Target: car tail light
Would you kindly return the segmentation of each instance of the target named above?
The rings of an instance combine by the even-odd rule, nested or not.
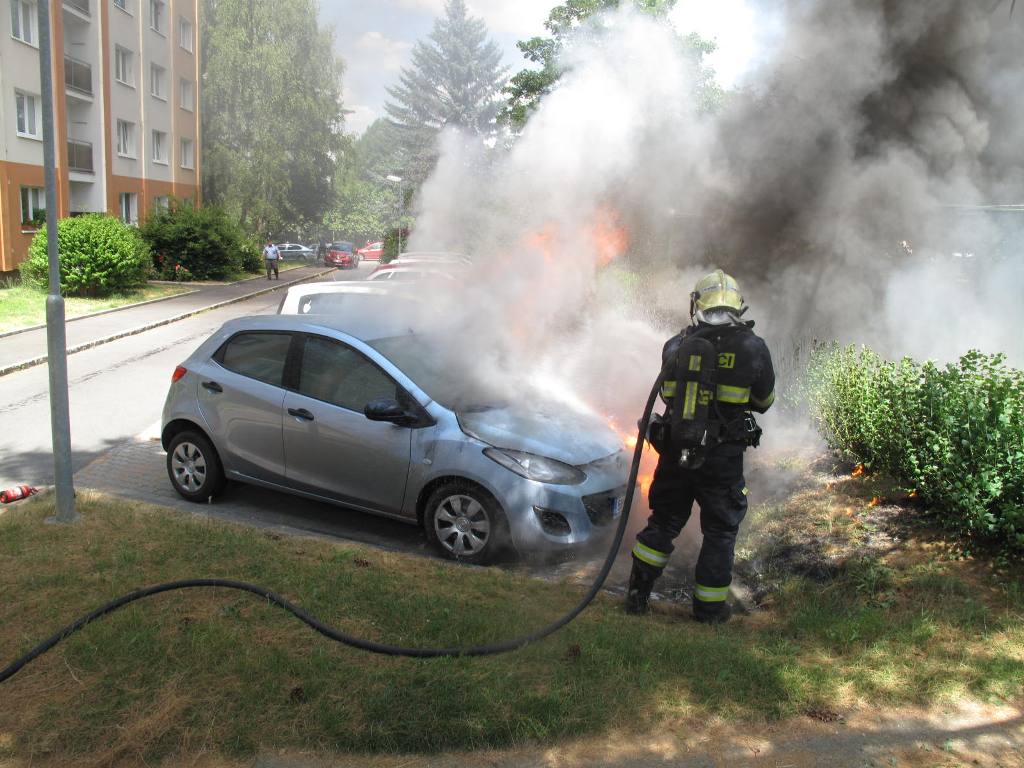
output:
[[[175,369],[172,375],[172,384],[177,382],[188,373],[187,369],[183,366],[178,365]]]

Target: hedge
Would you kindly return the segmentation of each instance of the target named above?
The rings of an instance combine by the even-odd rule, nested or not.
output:
[[[826,442],[870,466],[890,473],[918,495],[946,526],[963,535],[995,540],[1008,549],[1024,552],[1024,372],[1006,365],[1004,356],[971,351],[955,363],[941,367],[930,361],[922,364],[906,358],[897,362],[887,361],[869,349],[832,346],[822,347],[812,353],[808,369],[808,396],[813,418]]]

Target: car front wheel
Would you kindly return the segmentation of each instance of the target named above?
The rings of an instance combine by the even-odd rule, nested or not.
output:
[[[428,539],[439,552],[448,558],[474,564],[484,564],[493,561],[501,549],[506,530],[505,519],[496,500],[483,490],[468,484],[456,484],[444,485],[432,493],[426,504],[424,519],[424,525]]]
[[[167,456],[167,468],[169,477],[174,488],[184,498],[193,502],[202,502],[221,493],[225,485],[225,479],[222,467],[216,451],[206,437],[198,432],[184,431],[174,437],[169,446]]]

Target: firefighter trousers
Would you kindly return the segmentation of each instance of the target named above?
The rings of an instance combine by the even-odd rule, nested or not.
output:
[[[704,537],[696,567],[694,598],[694,613],[698,616],[710,616],[726,611],[726,599],[731,582],[736,538],[741,523],[747,512],[747,492],[743,472],[743,454],[734,452],[712,454],[700,468],[682,469],[671,451],[659,459],[649,494],[651,513],[646,527],[639,533],[633,550],[634,566],[651,584],[662,573],[674,548],[674,542],[688,521],[695,500],[699,506],[701,529]]]

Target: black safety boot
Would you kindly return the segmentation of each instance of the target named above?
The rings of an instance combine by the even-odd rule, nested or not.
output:
[[[644,614],[649,612],[649,598],[656,578],[649,573],[634,560],[624,607],[627,614],[636,615]]]
[[[709,609],[706,604],[699,601],[694,601],[693,617],[698,623],[709,624],[724,624],[730,620],[732,613],[731,607],[726,603],[715,603],[715,608]]]

